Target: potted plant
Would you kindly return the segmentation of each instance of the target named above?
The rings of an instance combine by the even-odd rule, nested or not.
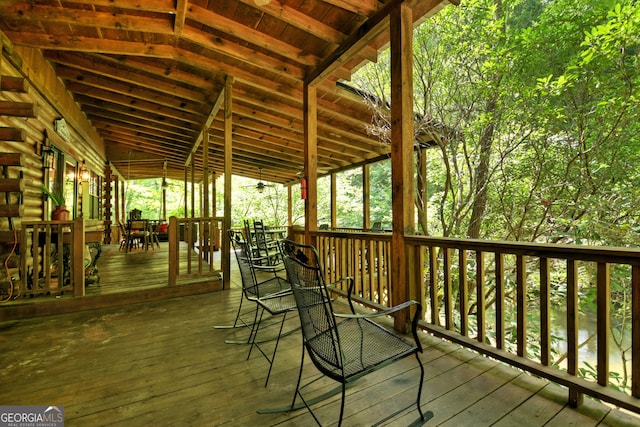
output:
[[[54,209],[51,214],[51,219],[54,220],[65,220],[65,221],[69,219],[69,210],[66,209],[66,204],[63,190],[59,186],[55,186],[53,190],[49,189],[45,184],[40,186],[43,192],[43,196],[45,196],[51,200],[54,206]]]

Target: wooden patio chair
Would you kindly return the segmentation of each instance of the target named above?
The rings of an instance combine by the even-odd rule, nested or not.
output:
[[[160,248],[159,232],[158,229],[160,225],[160,221],[154,221],[149,223],[149,243],[152,249],[153,249],[156,245],[159,250]]]
[[[144,250],[148,250],[150,241],[149,222],[148,220],[132,220],[128,222],[127,231],[127,239],[128,243],[126,249],[127,252],[134,247],[141,245]]]
[[[296,302],[303,333],[303,352],[296,389],[291,405],[288,410],[297,409],[295,403],[298,396],[319,425],[319,421],[310,406],[326,396],[308,401],[302,394],[303,389],[317,380],[317,378],[301,386],[305,348],[308,356],[319,371],[325,376],[339,382],[342,395],[338,425],[341,425],[345,406],[345,391],[348,384],[394,362],[414,354],[421,370],[416,401],[385,418],[385,422],[416,404],[420,417],[416,423],[421,423],[426,419],[420,406],[424,369],[418,354],[423,351],[417,333],[417,324],[421,311],[420,304],[414,301],[403,303],[384,311],[366,314],[356,314],[351,298],[354,288],[353,278],[342,279],[349,281],[348,302],[352,313],[336,314],[333,308],[330,294],[325,281],[317,251],[314,247],[284,240],[281,244],[286,269]],[[412,321],[412,342],[391,331],[370,319],[374,317],[387,316],[397,311],[407,309],[414,305],[418,306]]]
[[[232,243],[241,277],[243,293],[233,326],[245,326],[251,329],[248,339],[243,341],[235,341],[227,340],[226,343],[237,344],[250,344],[247,360],[251,357],[252,349],[256,348],[265,358],[269,363],[269,368],[265,382],[265,387],[267,386],[279,343],[288,313],[294,311],[296,307],[289,283],[283,278],[279,276],[274,268],[257,264],[252,257],[250,250],[243,250],[239,244],[242,234],[233,230],[228,230],[228,234]],[[274,324],[280,327],[277,332],[272,338],[261,341],[256,338],[263,323],[263,318],[265,310],[272,316],[282,315],[281,321]],[[244,301],[256,303],[255,310],[243,313],[242,306]],[[266,342],[273,342],[275,339],[274,347],[270,355],[261,345]],[[253,321],[245,321],[245,316],[251,312],[253,313]],[[264,273],[268,274],[267,279],[260,278]]]
[[[119,229],[120,237],[120,243],[119,250],[121,250],[125,249],[128,243],[127,237],[127,233],[124,225],[119,220],[117,223]]]

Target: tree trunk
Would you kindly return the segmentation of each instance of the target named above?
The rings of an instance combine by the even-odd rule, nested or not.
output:
[[[474,180],[475,184],[474,189],[475,192],[472,211],[469,224],[467,230],[467,237],[473,239],[479,239],[482,222],[486,208],[488,188],[490,159],[491,155],[495,128],[495,117],[497,104],[496,99],[496,94],[487,103],[486,113],[491,119],[485,126],[482,133],[480,143],[480,159],[474,175]]]

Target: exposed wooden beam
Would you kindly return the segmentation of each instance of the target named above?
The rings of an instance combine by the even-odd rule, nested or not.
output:
[[[227,87],[225,84],[225,87],[219,94],[215,102],[212,107],[210,112],[202,127],[202,130],[190,150],[185,163],[185,166],[193,160],[193,156],[197,150],[204,137],[204,133],[207,132],[220,109],[224,103],[225,97],[225,91]]]
[[[188,0],[177,0],[176,9],[176,13],[174,19],[174,33],[177,37],[181,37],[184,29],[187,10],[188,4]]]
[[[391,10],[398,5],[404,2],[404,0],[391,0],[364,23],[346,40],[336,50],[309,73],[305,79],[305,84],[315,85],[329,76],[337,69],[366,46],[388,28],[388,16]]]
[[[314,17],[304,13],[299,10],[289,6],[286,3],[279,0],[274,0],[265,5],[257,6],[254,0],[240,0],[244,3],[252,7],[257,7],[266,13],[283,21],[294,27],[298,28],[327,42],[336,45],[341,43],[347,36],[334,28],[320,21]]]
[[[251,44],[267,50],[277,52],[282,56],[287,58],[297,63],[309,66],[315,66],[320,62],[319,58],[297,47],[265,34],[259,31],[243,26],[232,20],[221,15],[216,14],[204,8],[191,4],[186,17],[221,32],[241,39]]]
[[[333,5],[352,12],[356,14],[362,15],[369,16],[376,12],[377,8],[377,0],[322,0]]]
[[[126,9],[151,12],[164,13],[168,14],[176,12],[175,5],[175,0],[155,0],[147,2],[142,2],[139,0],[117,0],[117,3],[112,0],[73,0],[73,3],[92,6],[96,6],[119,9]],[[25,3],[22,1],[13,1],[13,3]]]

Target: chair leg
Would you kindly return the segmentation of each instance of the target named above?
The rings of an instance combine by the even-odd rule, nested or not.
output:
[[[265,309],[264,311],[264,307],[261,311],[260,317],[257,321],[254,328],[252,330],[250,337],[251,346],[248,353],[247,360],[249,359],[254,347],[258,350],[269,363],[269,367],[265,383],[265,387],[267,387],[272,369],[276,356],[280,338],[282,337],[282,332],[287,316],[287,312],[277,314],[282,314],[282,318],[275,340],[274,348],[271,355],[267,354],[264,349],[260,345],[261,343],[273,341],[273,338],[262,341],[257,341],[257,335],[259,331]]]
[[[282,337],[282,332],[283,328],[287,315],[287,313],[285,312],[282,319],[278,333],[273,352],[270,360],[268,359],[270,363],[270,365],[267,376],[265,382],[265,387],[267,387],[270,376],[274,362],[275,362],[276,354],[278,347],[280,338]]]
[[[256,312],[256,318],[252,326],[250,334],[247,343],[251,344],[249,350],[247,357],[247,361],[250,357],[252,352],[253,347],[256,345],[255,340],[264,312],[264,308],[258,308]],[[260,314],[258,318],[258,311],[260,311]]]
[[[235,319],[232,325],[217,325],[213,327],[216,329],[230,329],[239,327],[243,326],[244,327],[250,327],[247,323],[242,320],[242,308],[244,300],[245,300],[244,293],[241,294],[241,299],[236,315]]]
[[[342,386],[342,393],[341,402],[340,415],[338,423],[338,427],[340,427],[342,423],[344,413],[344,409],[346,396],[346,385],[343,381]]]
[[[297,397],[300,392],[300,386],[301,382],[304,363],[305,353],[305,349],[304,342],[302,343],[301,360],[300,365],[299,374],[293,398],[291,405],[291,409],[292,411],[295,407],[295,402]]]
[[[420,415],[420,419],[423,420],[425,419],[425,416],[421,408],[421,397],[424,378],[424,367],[419,357],[419,353],[417,351],[415,354],[419,365],[421,374],[419,382],[418,389],[416,404]]]

